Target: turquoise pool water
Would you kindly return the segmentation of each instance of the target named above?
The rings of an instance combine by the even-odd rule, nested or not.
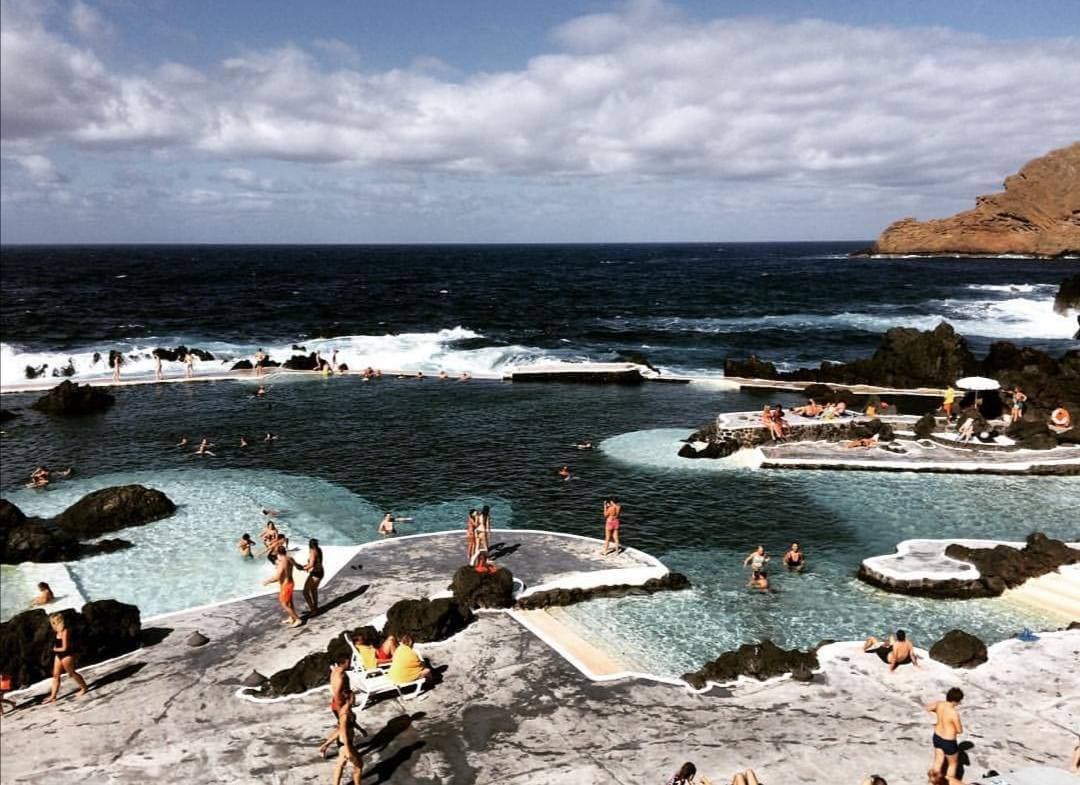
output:
[[[308,538],[316,538],[324,545],[353,545],[378,539],[377,526],[385,510],[343,487],[319,479],[266,470],[192,468],[152,472],[132,472],[57,483],[45,493],[30,490],[14,491],[6,496],[30,515],[53,516],[87,493],[110,485],[138,483],[164,491],[179,507],[174,515],[166,519],[110,535],[132,541],[135,547],[74,562],[66,566],[75,587],[87,600],[110,597],[137,604],[145,617],[257,593],[270,570],[266,559],[246,560],[239,556],[235,544],[244,531],[257,540],[263,525],[262,508],[280,511],[279,527],[287,535],[299,561],[306,556]],[[7,565],[0,574],[0,612],[5,619],[27,606],[38,580],[63,583],[63,565]],[[485,503],[475,499],[463,499],[392,510],[397,515],[415,518],[398,525],[400,534],[415,534],[461,527],[468,508]],[[509,527],[512,517],[509,505],[499,500],[487,499],[500,526]]]

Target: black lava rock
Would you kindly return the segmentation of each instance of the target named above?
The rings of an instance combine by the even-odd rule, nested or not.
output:
[[[453,598],[441,598],[432,600],[426,599],[402,600],[391,606],[387,613],[387,621],[382,632],[384,636],[391,634],[400,639],[404,634],[410,634],[416,642],[426,642],[443,640],[450,637],[463,629],[471,620],[471,611],[467,608],[461,608]]]
[[[491,573],[478,571],[469,564],[459,568],[454,574],[451,585],[454,598],[461,607],[470,609],[483,608],[507,608],[513,606],[513,576],[509,570],[501,568]]]
[[[743,675],[763,680],[790,673],[805,681],[812,678],[812,671],[820,667],[815,651],[784,650],[767,639],[757,644],[744,644],[734,651],[727,651],[695,672],[685,674],[681,677],[695,688],[701,689],[710,681],[718,683],[734,681],[738,676]]]
[[[936,421],[933,414],[929,413],[922,416],[914,425],[914,432],[917,439],[925,439],[930,437],[936,427]]]
[[[955,629],[948,632],[931,646],[929,652],[930,658],[955,668],[973,668],[985,662],[988,658],[986,645],[979,638],[961,630]]]
[[[12,411],[5,409],[0,409],[0,422],[5,422],[9,421],[18,417],[18,414]]]
[[[163,492],[136,484],[105,488],[87,495],[58,515],[52,520],[68,534],[84,538],[91,538],[132,526],[141,525],[167,517],[175,512],[175,505]]]
[[[653,594],[660,591],[682,590],[690,587],[690,581],[685,575],[675,572],[670,572],[660,578],[650,579],[641,585],[620,584],[587,588],[555,589],[534,593],[517,601],[514,607],[524,610],[530,610],[569,605],[598,598],[607,598]]]
[[[1075,274],[1063,280],[1055,297],[1054,304],[1055,311],[1062,314],[1066,313],[1070,309],[1076,309],[1080,310],[1080,274]]]
[[[85,385],[79,385],[69,380],[66,380],[50,390],[33,404],[33,408],[51,415],[66,416],[84,415],[103,412],[115,404],[115,398],[103,390]]]
[[[85,604],[81,614],[71,609],[62,612],[79,650],[79,665],[89,665],[133,650],[140,645],[140,617],[137,607],[112,600],[102,600]],[[49,677],[52,671],[54,635],[45,610],[35,609],[22,612],[6,622],[0,623],[0,672],[11,676],[14,688],[23,687]]]
[[[755,379],[776,379],[780,377],[774,363],[761,360],[752,354],[748,360],[726,359],[724,366],[724,375],[728,377],[735,377]]]

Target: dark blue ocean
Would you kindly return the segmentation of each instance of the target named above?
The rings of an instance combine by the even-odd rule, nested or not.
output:
[[[1023,626],[1052,624],[996,601],[938,604],[882,595],[853,580],[860,559],[889,551],[905,537],[1022,537],[1036,527],[1056,536],[1079,538],[1080,481],[1064,478],[1011,478],[758,471],[686,465],[672,454],[678,439],[722,411],[760,408],[765,401],[794,401],[783,394],[725,392],[707,384],[610,387],[387,379],[371,384],[354,377],[275,380],[261,401],[246,381],[128,387],[114,390],[118,403],[103,416],[58,421],[29,410],[35,394],[5,393],[1,404],[20,415],[2,425],[0,482],[4,495],[31,513],[51,514],[97,486],[136,481],[163,488],[181,505],[177,517],[126,534],[138,547],[69,567],[72,583],[87,597],[118,596],[158,613],[196,596],[203,603],[249,592],[260,576],[244,574],[233,556],[235,538],[260,525],[259,506],[285,507],[291,536],[342,545],[372,539],[381,512],[391,510],[417,518],[409,532],[461,527],[467,507],[490,502],[499,525],[601,535],[600,504],[607,493],[623,497],[625,540],[689,574],[696,588],[674,597],[589,603],[575,610],[584,626],[659,668],[677,671],[733,645],[762,637],[802,646],[824,638],[856,638],[905,625],[920,643],[954,625],[1000,640]],[[285,360],[295,344],[357,367],[498,374],[516,363],[643,358],[665,371],[718,377],[726,356],[755,354],[788,367],[867,355],[890,325],[929,327],[948,319],[978,352],[1002,338],[1060,353],[1072,346],[1076,323],[1050,308],[1056,287],[1079,263],[999,259],[852,259],[853,244],[272,247],[4,247],[0,253],[0,379],[5,387],[25,381],[27,365],[48,374],[70,362],[81,379],[108,374],[92,357],[118,348],[131,356],[124,373],[148,372],[152,347],[185,344],[215,353],[195,370],[211,372],[261,349]],[[778,554],[794,539],[804,544],[812,568],[802,576],[777,575],[775,595],[747,595],[740,559],[759,541]],[[51,570],[27,565],[2,568],[4,616],[20,603],[22,590]],[[37,493],[20,488],[35,464],[75,468],[74,477]],[[185,573],[170,555],[179,542],[198,551],[218,582]],[[175,446],[181,436],[214,441],[216,458],[202,460]],[[564,483],[555,471],[569,463],[576,479]],[[598,448],[580,452],[572,445],[585,438]],[[279,437],[268,445],[256,439],[270,430]]]

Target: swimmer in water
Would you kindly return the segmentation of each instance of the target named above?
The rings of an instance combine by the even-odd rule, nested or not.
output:
[[[441,380],[447,380],[449,377],[448,373],[444,370],[440,370],[438,374],[438,379]]]
[[[753,571],[750,582],[747,585],[762,591],[770,591],[770,584],[767,575],[763,572]]]
[[[262,398],[266,396],[267,392],[264,386],[260,384],[255,393],[254,392],[254,397]]]
[[[241,448],[245,448],[249,446],[249,444],[244,436],[241,436],[239,440],[239,447]]]
[[[186,447],[188,443],[188,438],[185,436],[180,436],[180,440],[176,446],[180,448]]]
[[[263,440],[266,444],[272,441],[277,440],[277,435],[270,432],[267,432]]]
[[[380,522],[378,528],[378,533],[382,536],[386,536],[395,534],[396,530],[394,525],[395,517],[390,513],[386,513]]]
[[[575,445],[576,449],[581,450],[591,450],[593,446],[590,441],[582,441]]]
[[[459,380],[463,382],[468,381],[472,378],[470,374],[467,372],[463,372],[459,378]]]
[[[570,469],[568,465],[563,465],[558,471],[558,475],[565,480],[571,480],[572,476]]]
[[[282,513],[279,511],[267,508],[262,508],[261,512],[264,516],[273,517],[280,517]]]
[[[208,442],[209,439],[203,438],[200,443],[194,454],[200,456],[206,456],[217,457],[210,449],[214,445]]]
[[[254,555],[253,551],[254,543],[249,533],[244,533],[240,539],[237,546],[242,557],[248,559],[254,559]]]
[[[50,483],[51,473],[47,467],[39,466],[29,475],[29,481],[26,485],[27,488],[44,488]]]
[[[797,541],[791,544],[790,549],[783,555],[783,564],[790,570],[800,572],[806,567],[805,555]]]

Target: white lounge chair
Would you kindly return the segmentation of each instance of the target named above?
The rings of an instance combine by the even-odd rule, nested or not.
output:
[[[390,680],[385,670],[381,667],[371,670],[365,668],[361,657],[345,632],[343,636],[348,643],[352,652],[352,660],[349,672],[350,685],[357,696],[356,709],[362,712],[371,697],[395,691],[402,700],[419,696],[425,682],[423,677],[415,681],[399,685]]]

